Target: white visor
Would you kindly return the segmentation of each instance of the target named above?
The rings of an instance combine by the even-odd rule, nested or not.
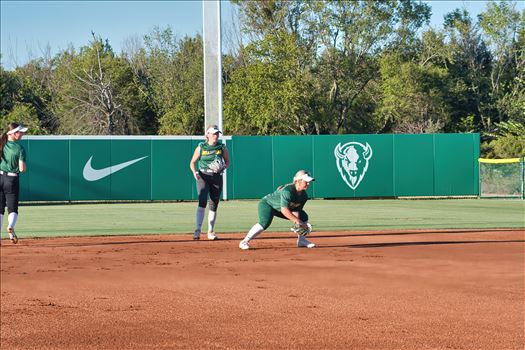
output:
[[[24,126],[20,125],[19,126],[7,132],[8,135],[15,134],[13,133],[20,132],[24,133],[29,129],[26,127],[22,127]]]
[[[295,178],[296,182],[298,180],[303,180],[307,182],[315,181],[315,179],[308,174],[303,174]]]
[[[208,128],[206,132],[207,134],[210,133],[214,134],[217,133],[223,133],[216,127],[211,127],[209,128]]]

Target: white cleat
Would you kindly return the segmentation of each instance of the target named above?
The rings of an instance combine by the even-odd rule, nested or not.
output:
[[[7,228],[9,236],[10,239],[13,244],[17,244],[18,243],[18,239],[13,228],[11,227],[9,227]]]
[[[217,240],[218,238],[215,232],[208,232],[207,235],[208,240]]]
[[[247,250],[250,249],[249,243],[247,241],[243,240],[239,243],[239,248],[243,250]]]
[[[302,248],[314,248],[315,246],[315,244],[309,241],[303,236],[299,235],[297,241],[297,247]]]
[[[198,230],[195,230],[193,236],[193,240],[200,240],[200,233],[202,233]]]

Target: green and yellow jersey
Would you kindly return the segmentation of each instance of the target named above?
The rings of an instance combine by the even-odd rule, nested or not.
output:
[[[216,145],[213,146],[208,144],[207,142],[201,142],[199,145],[200,149],[199,168],[202,171],[207,172],[210,164],[218,157],[224,159],[224,144],[219,140]]]
[[[297,191],[293,183],[281,186],[274,192],[263,197],[262,200],[269,204],[272,208],[280,212],[281,208],[285,207],[289,209],[293,212],[302,210],[304,206],[308,199],[308,195],[306,191],[298,192]]]

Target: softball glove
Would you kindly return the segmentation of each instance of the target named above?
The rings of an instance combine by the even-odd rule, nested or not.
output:
[[[305,236],[312,232],[313,229],[311,224],[307,223],[306,224],[308,228],[308,229],[303,228],[301,225],[295,224],[294,225],[290,230],[302,236]]]
[[[221,174],[225,169],[225,164],[224,159],[220,157],[216,157],[213,162],[212,162],[208,165],[208,169],[209,169],[214,173]]]

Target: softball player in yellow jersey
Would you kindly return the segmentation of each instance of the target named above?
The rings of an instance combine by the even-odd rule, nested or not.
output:
[[[315,179],[307,172],[301,169],[295,175],[292,183],[281,186],[274,192],[263,197],[259,203],[258,210],[259,222],[253,226],[239,245],[240,249],[246,250],[250,248],[249,242],[256,237],[270,226],[275,216],[292,221],[294,225],[302,227],[305,230],[310,231],[311,227],[308,223],[308,214],[302,209],[309,198],[306,191],[310,183]],[[314,248],[315,244],[307,240],[304,235],[298,234],[297,245],[299,247]]]
[[[196,181],[197,192],[199,201],[196,214],[196,226],[193,237],[194,240],[199,240],[207,202],[209,195],[208,230],[207,236],[209,240],[216,240],[217,236],[214,229],[219,201],[223,186],[223,172],[229,165],[229,155],[226,146],[218,139],[221,132],[216,125],[211,125],[206,132],[206,141],[199,144],[196,148],[190,163],[190,168]],[[195,167],[198,161],[198,169]]]
[[[0,222],[0,231],[3,226],[3,218],[6,205],[8,209],[8,221],[7,230],[11,241],[15,244],[19,241],[14,229],[18,216],[19,190],[20,186],[19,181],[19,173],[26,171],[26,154],[25,150],[21,145],[17,143],[28,129],[16,123],[12,123],[8,125],[8,130],[1,135],[0,142],[0,152],[1,156],[0,165],[0,199],[1,203]]]

